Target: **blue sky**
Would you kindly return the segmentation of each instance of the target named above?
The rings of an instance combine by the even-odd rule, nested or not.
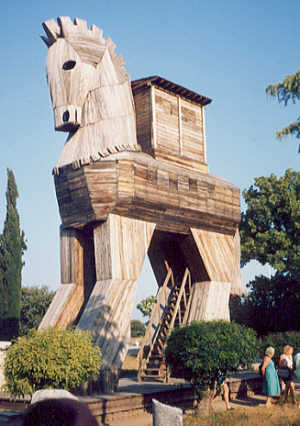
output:
[[[299,105],[283,106],[265,96],[265,88],[270,83],[275,83],[299,69],[299,46],[300,32],[299,19],[300,1],[256,0],[248,1],[234,0],[220,1],[182,0],[162,1],[80,0],[42,2],[38,0],[27,2],[17,0],[6,3],[1,10],[1,88],[0,107],[1,129],[0,184],[0,227],[4,223],[6,208],[5,194],[7,166],[14,171],[19,191],[18,208],[28,244],[23,272],[23,285],[46,285],[55,290],[59,284],[59,230],[60,220],[51,171],[59,157],[67,134],[54,132],[52,112],[45,74],[47,49],[39,36],[43,33],[41,22],[60,16],[78,17],[103,29],[105,37],[110,36],[117,46],[117,51],[123,55],[132,80],[156,74],[214,99],[206,110],[208,164],[211,173],[227,179],[242,189],[249,187],[257,176],[282,175],[287,168],[299,170],[298,142],[294,137],[278,143],[275,139],[275,132],[298,117]],[[153,293],[152,274],[147,263],[142,275],[137,298]],[[246,282],[260,268],[251,264],[243,273]]]

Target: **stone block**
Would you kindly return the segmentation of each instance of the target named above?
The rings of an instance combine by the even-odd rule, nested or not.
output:
[[[182,409],[164,404],[152,398],[153,426],[183,426],[183,413]]]

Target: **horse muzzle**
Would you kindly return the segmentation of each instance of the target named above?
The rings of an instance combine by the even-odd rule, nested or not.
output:
[[[55,130],[60,131],[69,132],[74,131],[80,126],[81,122],[81,111],[82,111],[81,107],[76,106],[72,105],[68,105],[66,106],[62,106],[54,108],[54,114]]]

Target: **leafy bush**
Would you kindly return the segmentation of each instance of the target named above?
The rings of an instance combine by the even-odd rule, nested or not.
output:
[[[171,368],[171,372],[177,377],[182,377],[194,384],[196,390],[200,396],[202,390],[209,388],[214,390],[219,374],[226,376],[228,372],[236,370],[240,366],[246,366],[251,362],[255,360],[257,352],[257,341],[255,333],[252,329],[245,328],[234,322],[218,321],[212,321],[208,322],[202,321],[200,322],[192,322],[191,325],[181,328],[174,329],[168,340],[165,353],[167,362]]]
[[[62,330],[54,328],[50,328],[39,332],[35,330],[31,330],[27,336],[20,337],[8,348],[5,363],[5,376],[7,384],[7,390],[14,396],[18,396],[27,394],[31,395],[36,391],[40,389],[53,388],[61,388],[72,391],[78,390],[82,384],[84,384],[90,380],[95,380],[101,364],[101,353],[98,347],[93,346],[91,337],[89,333],[76,330]]]
[[[144,324],[141,321],[137,320],[132,320],[131,323],[131,337],[140,337],[145,335],[146,328]]]
[[[300,332],[296,332],[290,331],[292,332],[271,333],[261,339],[259,347],[260,351],[260,356],[263,357],[264,352],[267,347],[270,346],[274,347],[275,351],[274,360],[275,364],[279,365],[278,364],[280,356],[283,352],[284,345],[291,345],[294,349],[294,354],[300,352]]]

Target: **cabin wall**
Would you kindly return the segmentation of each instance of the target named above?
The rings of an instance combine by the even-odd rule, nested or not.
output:
[[[153,86],[148,86],[140,89],[133,91],[136,111],[137,139],[142,151],[148,153],[159,160],[204,173],[208,173],[208,167],[206,163],[205,138],[204,107],[187,100],[179,96],[157,87]]]
[[[152,138],[153,138],[152,117],[152,112],[151,91],[150,87],[145,87],[147,88],[140,89],[134,93],[134,98],[136,114],[136,118],[137,138],[138,143],[141,147],[143,152],[151,154],[153,153]]]
[[[156,149],[167,152],[173,155],[182,155],[181,150],[181,140],[178,104],[178,98],[177,96],[166,92],[160,89],[154,87],[154,96],[151,100],[155,102],[155,106],[154,110],[155,114],[156,138]]]
[[[205,163],[205,150],[204,135],[203,112],[204,108],[187,101],[179,98],[181,107],[181,117],[182,139],[182,155],[192,160],[197,161],[200,163]]]

